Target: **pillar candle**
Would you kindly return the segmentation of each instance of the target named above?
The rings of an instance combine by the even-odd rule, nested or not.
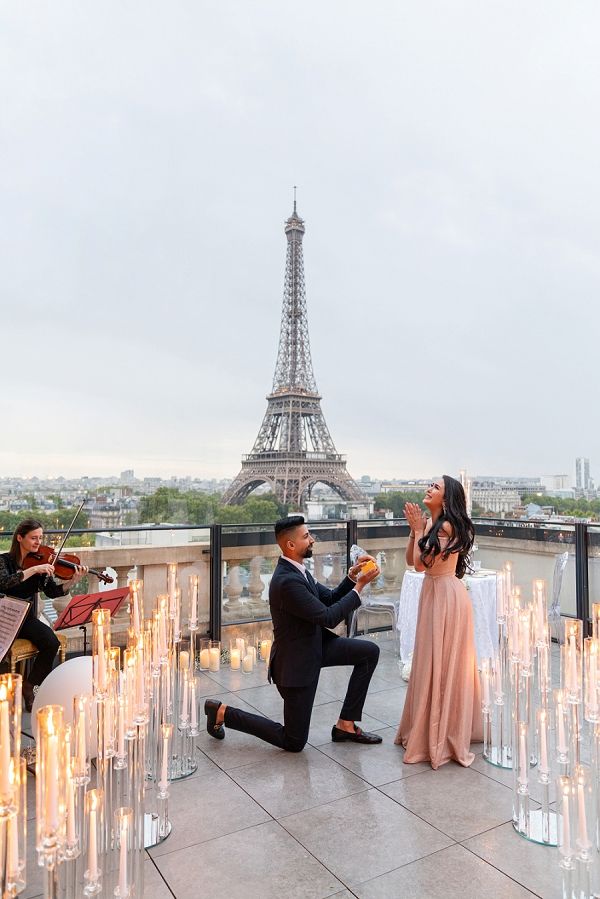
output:
[[[181,650],[179,658],[179,665],[181,670],[185,670],[189,668],[189,651]]]
[[[240,657],[243,658],[246,653],[245,652],[245,640],[242,638],[236,638],[236,645],[240,653]]]
[[[268,661],[270,653],[271,647],[271,640],[261,640],[260,654],[262,659]]]
[[[231,649],[230,656],[230,661],[231,669],[238,670],[240,669],[240,662],[241,664],[240,655],[240,650],[236,648],[237,649]]]
[[[245,672],[252,672],[253,668],[253,656],[249,653],[244,656],[242,663],[242,670]]]
[[[220,667],[220,649],[217,647],[211,647],[209,650],[209,667],[208,665],[210,671],[219,671]]]

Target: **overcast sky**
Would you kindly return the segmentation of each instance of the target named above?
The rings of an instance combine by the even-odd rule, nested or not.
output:
[[[474,474],[573,474],[575,455],[590,456],[592,472],[600,474],[600,420],[597,385],[600,312],[600,4],[590,2],[517,2],[288,0],[40,2],[12,0],[0,7],[0,269],[2,356],[0,475],[108,475],[132,467],[138,475],[234,476],[259,431],[276,360],[286,247],[283,223],[292,211],[292,185],[298,184],[298,211],[305,220],[304,256],[313,363],[327,424],[353,476],[410,477],[467,469]]]

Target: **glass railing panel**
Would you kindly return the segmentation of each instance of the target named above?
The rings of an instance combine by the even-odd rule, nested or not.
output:
[[[251,525],[223,525],[222,530],[222,607],[221,617],[223,629],[234,626],[237,634],[239,627],[248,632],[248,625],[270,621],[270,613],[268,601],[268,588],[272,574],[280,554],[279,548],[275,540],[273,524],[255,524]],[[249,636],[240,630],[240,635]],[[258,628],[249,628],[253,631]]]
[[[588,525],[587,529],[588,537],[588,575],[589,601],[590,607],[588,611],[588,617],[591,617],[591,607],[593,603],[600,603],[600,525]]]
[[[247,636],[251,633],[259,638],[261,629],[266,632],[270,625],[269,586],[272,575],[281,553],[275,539],[272,523],[248,525],[222,526],[222,629],[232,628],[231,633]],[[337,586],[346,572],[346,523],[319,522],[308,526],[315,539],[312,558],[306,560],[306,565],[316,579],[327,586]],[[223,636],[224,641],[229,641],[231,635]]]
[[[406,566],[405,557],[409,528],[405,520],[401,519],[394,520],[375,520],[358,522],[358,545],[368,553],[376,558],[381,569],[381,576],[371,584],[370,591],[373,596],[386,596],[395,597],[399,595]]]
[[[134,578],[144,580],[144,615],[148,617],[155,605],[156,597],[167,591],[167,565],[177,564],[179,584],[182,592],[182,622],[185,626],[189,617],[189,575],[199,575],[199,625],[202,632],[208,631],[209,622],[210,527],[174,527],[154,526],[107,530],[73,531],[64,550],[76,554],[84,565],[111,578],[113,583],[104,583],[101,578],[91,572],[74,586],[72,595],[100,592],[126,586]],[[50,600],[44,597],[43,610],[50,621],[54,621],[70,597]],[[63,536],[59,533],[46,532],[47,543],[53,546],[60,544]],[[120,616],[124,619],[128,609],[124,606]]]
[[[498,520],[475,520],[477,550],[473,557],[485,569],[500,570],[506,561],[512,561],[514,583],[520,586],[526,602],[531,598],[533,579],[545,580],[549,609],[553,607],[563,615],[576,616],[575,539],[575,526],[568,524],[533,523],[521,521]]]

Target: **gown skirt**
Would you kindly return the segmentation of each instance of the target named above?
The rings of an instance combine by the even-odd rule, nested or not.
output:
[[[464,766],[470,766],[474,759],[469,743],[483,740],[480,686],[475,648],[472,606],[464,583],[453,574],[435,575],[426,574],[421,592],[411,672],[403,713],[395,742],[405,748],[404,763],[429,761],[434,770],[452,759]]]

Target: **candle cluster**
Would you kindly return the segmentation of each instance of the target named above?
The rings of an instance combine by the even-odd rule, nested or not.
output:
[[[22,683],[20,675],[4,674],[0,676],[0,873],[0,896],[13,898],[26,888],[26,823],[27,819],[26,792],[27,771],[25,761],[20,755]]]
[[[252,673],[255,669],[258,662],[263,662],[268,663],[270,655],[272,643],[272,633],[266,634],[261,633],[255,640],[249,638],[235,637],[230,642],[230,648],[229,652],[230,664],[231,670],[240,670],[244,673]]]
[[[561,648],[561,688],[556,697],[558,774],[557,791],[557,803],[559,811],[559,854],[563,877],[563,896],[584,899],[600,894],[600,672],[599,667],[600,645],[600,602],[592,606],[592,636],[584,638],[582,622],[574,619],[564,619],[564,642]],[[589,764],[583,764],[583,756],[589,759]],[[586,742],[589,746],[589,753],[583,749]]]
[[[484,659],[482,663],[482,705],[484,729],[484,758],[492,764],[513,770],[513,823],[516,830],[529,839],[549,845],[556,845],[556,813],[550,808],[552,695],[551,690],[549,634],[544,581],[533,581],[531,600],[526,603],[519,587],[514,584],[511,564],[507,563],[497,577],[497,595],[496,614],[498,626],[498,652],[494,659]],[[541,800],[541,809],[530,805],[530,792],[535,783],[536,797]]]

